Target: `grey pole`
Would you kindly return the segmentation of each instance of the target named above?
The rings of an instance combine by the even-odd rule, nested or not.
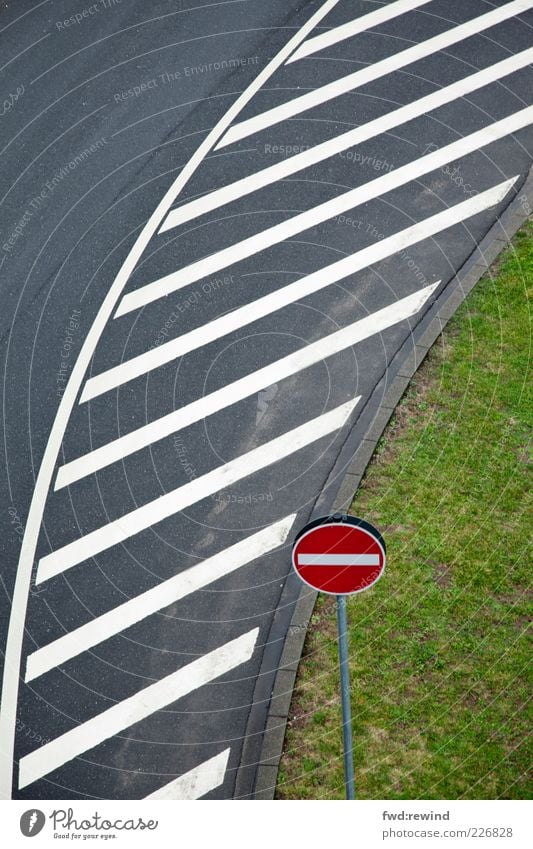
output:
[[[353,745],[351,719],[351,710],[350,687],[348,659],[347,620],[346,609],[346,597],[342,595],[337,595],[337,615],[340,673],[343,732],[344,762],[346,793],[346,799],[355,799],[355,788],[353,758]]]

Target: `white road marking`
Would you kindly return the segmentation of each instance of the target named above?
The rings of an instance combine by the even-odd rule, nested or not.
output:
[[[264,389],[373,335],[382,332],[397,323],[416,314],[441,282],[437,282],[337,331],[308,345],[189,404],[64,465],[59,471],[55,489],[68,485],[161,439]]]
[[[60,573],[133,536],[224,488],[269,466],[341,428],[360,399],[358,397],[250,451],[198,478],[144,505],[47,555],[40,560],[36,580],[38,584]]]
[[[296,517],[293,513],[285,518],[194,566],[188,568],[171,578],[68,633],[34,652],[28,656],[25,680],[30,681],[135,624],[143,619],[224,577],[276,548],[284,543]]]
[[[426,4],[430,0],[395,0],[397,1],[382,6],[374,11],[313,37],[308,38],[289,58],[286,64],[296,61],[354,36],[373,27],[377,26],[403,14]]]
[[[283,179],[365,141],[375,137],[485,86],[496,82],[533,62],[533,48],[529,48],[481,71],[475,73],[376,119],[259,171],[171,210],[158,231],[162,233],[258,190],[272,183]]]
[[[208,323],[88,379],[80,398],[81,404],[144,374],[244,326],[322,289],[357,271],[383,260],[391,255],[500,202],[518,178],[514,177],[465,201],[338,261],[237,309],[227,313]],[[67,473],[60,470],[56,484],[56,489],[68,482]],[[107,451],[105,446],[98,450],[104,457]],[[122,438],[127,445],[129,435]]]
[[[181,289],[188,285],[238,262],[338,215],[395,189],[456,159],[461,158],[474,151],[530,124],[533,119],[533,107],[529,106],[437,150],[420,157],[394,170],[254,235],[214,253],[125,295],[115,314],[115,318]]]
[[[19,788],[23,788],[53,771],[90,749],[148,717],[155,712],[165,708],[184,696],[246,662],[252,657],[259,630],[256,628],[204,655],[191,663],[106,710],[89,720],[73,728],[59,737],[43,745],[21,758],[19,768]]]
[[[298,554],[298,565],[303,566],[374,566],[381,564],[379,555],[367,554],[347,554],[343,555],[311,554]]]
[[[35,484],[22,543],[11,604],[11,610],[6,643],[0,706],[0,738],[3,742],[0,757],[0,799],[11,799],[17,702],[26,611],[36,548],[44,509],[57,459],[70,416],[90,362],[102,333],[119,299],[121,293],[150,240],[154,236],[164,217],[194,172],[243,108],[307,36],[337,4],[340,0],[327,0],[274,57],[236,100],[208,134],[167,191],[148,220],[119,270],[84,341],[73,367],[58,408],[45,449]]]
[[[41,524],[42,512],[65,428],[90,358],[121,290],[162,216],[184,184],[202,159],[225,124],[235,116],[243,104],[266,79],[263,73],[237,102],[212,132],[167,193],[150,219],[117,276],[83,347],[63,398],[47,444],[32,502],[17,574],[7,646],[0,727],[0,734],[3,744],[3,754],[0,793],[4,799],[11,796],[11,779],[13,744],[13,733],[21,649],[27,596],[36,543]],[[271,64],[266,70],[273,71]]]
[[[195,800],[200,798],[223,783],[230,752],[230,747],[226,750],[204,762],[183,775],[170,782],[145,798],[152,800]]]
[[[282,121],[290,119],[299,114],[402,68],[456,43],[479,33],[529,9],[533,6],[533,0],[514,0],[506,4],[400,52],[368,66],[253,117],[235,124],[228,130],[216,147],[218,149],[254,134]]]

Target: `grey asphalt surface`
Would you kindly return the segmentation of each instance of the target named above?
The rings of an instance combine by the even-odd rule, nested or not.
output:
[[[3,387],[2,443],[5,457],[0,518],[3,570],[0,645],[5,643],[19,550],[36,476],[61,396],[63,381],[122,261],[166,189],[229,106],[318,7],[319,3],[248,0],[212,3],[106,1],[91,5],[63,2],[0,4],[3,109],[1,150],[0,329]],[[259,729],[269,701],[253,705],[253,692],[265,649],[274,677],[292,610],[290,603],[275,616],[282,589],[290,581],[290,540],[307,521],[346,437],[345,428],[205,499],[30,591],[23,655],[284,517],[298,513],[286,544],[229,576],[151,616],[19,688],[16,760],[251,628],[260,627],[253,658],[21,789],[14,782],[14,798],[142,798],[230,746],[225,780],[205,797],[232,799],[247,721],[253,709]],[[411,247],[405,256],[396,255],[74,409],[64,436],[61,460],[71,460],[274,361],[440,279],[446,286],[523,182],[533,158],[532,128],[526,128],[396,189],[107,324],[90,367],[94,375],[223,314],[517,175],[514,191],[500,204]],[[36,555],[42,556],[361,394],[350,427],[415,322],[407,320],[49,496]],[[329,159],[151,240],[125,293],[412,161],[533,103],[530,67]],[[532,46],[532,11],[207,156],[187,185],[180,202],[229,183],[374,118]],[[277,71],[239,118],[249,117],[502,5],[480,0],[435,0],[421,8]],[[377,3],[341,1],[322,23],[331,28],[375,9]],[[248,748],[247,797],[254,792],[253,744]],[[68,163],[93,144],[94,150],[72,169]],[[72,14],[92,8],[80,22],[64,23]],[[247,60],[235,68],[213,66],[229,59]]]

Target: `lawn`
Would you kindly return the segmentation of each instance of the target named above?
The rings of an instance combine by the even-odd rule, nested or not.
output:
[[[531,616],[529,454],[532,401],[529,369],[531,336],[528,294],[533,282],[533,223],[527,224],[491,270],[484,276],[448,325],[413,380],[383,436],[350,511],[373,522],[385,536],[388,560],[385,575],[372,589],[348,601],[356,796],[367,799],[530,799],[532,787],[528,784],[531,675],[527,627]],[[277,799],[341,799],[344,794],[335,609],[334,597],[321,596],[308,633],[292,703],[276,795]]]

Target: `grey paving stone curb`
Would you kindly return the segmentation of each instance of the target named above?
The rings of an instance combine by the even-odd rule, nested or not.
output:
[[[517,194],[499,217],[464,265],[449,283],[414,329],[410,337],[391,363],[392,381],[386,375],[377,386],[365,408],[375,408],[369,421],[357,420],[352,433],[357,437],[357,447],[351,454],[350,463],[342,462],[342,479],[339,486],[339,475],[333,472],[324,488],[331,496],[332,486],[336,492],[332,509],[326,512],[344,511],[349,507],[377,444],[397,405],[429,350],[441,334],[445,326],[479,280],[533,211],[533,167]],[[236,784],[236,798],[251,798],[238,795],[240,770],[256,768],[253,800],[273,800],[275,793],[277,776],[294,685],[307,630],[318,594],[302,584],[284,643],[271,694],[258,762],[239,768]],[[265,698],[262,666],[253,700]],[[283,607],[291,590],[286,586],[279,605]],[[260,732],[249,723],[247,733],[256,734]],[[269,636],[269,641],[273,639],[274,625]],[[321,515],[320,509],[316,509],[315,516]]]

